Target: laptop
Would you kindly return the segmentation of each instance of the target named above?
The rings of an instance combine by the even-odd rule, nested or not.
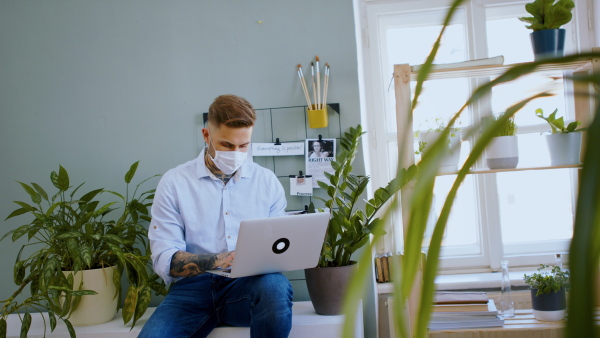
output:
[[[315,267],[318,263],[330,215],[328,212],[316,213],[266,218],[241,221],[235,252],[235,258],[232,266],[224,269],[220,268],[206,271],[219,275],[232,278],[296,270]]]

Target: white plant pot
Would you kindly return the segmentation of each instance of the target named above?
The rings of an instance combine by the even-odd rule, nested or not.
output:
[[[580,158],[582,138],[582,132],[571,132],[569,133],[554,133],[546,135],[546,139],[551,160],[551,165],[554,166],[565,165],[580,164]]]
[[[73,311],[69,319],[72,325],[77,326],[85,326],[101,324],[112,320],[117,312],[117,305],[116,288],[113,282],[113,277],[114,267],[108,267],[96,269],[78,271],[74,276],[74,290],[92,290],[98,293],[95,295],[88,295],[82,296],[77,309]],[[74,273],[71,271],[62,271],[65,276]],[[83,284],[79,287],[83,278]]]
[[[460,150],[461,134],[460,130],[455,132],[450,135],[450,141],[448,145],[448,155],[442,160],[440,167],[440,172],[451,172],[458,171],[458,164],[460,157]],[[422,153],[425,153],[432,144],[438,139],[441,134],[440,132],[432,131],[428,131],[424,132],[419,132],[419,142],[424,142],[425,146]]]
[[[492,138],[485,151],[486,157],[486,162],[489,169],[501,169],[516,168],[519,160],[518,143],[518,139],[516,135],[511,136],[501,136]]]

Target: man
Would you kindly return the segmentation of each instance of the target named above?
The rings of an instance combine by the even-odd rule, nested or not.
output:
[[[149,232],[154,270],[167,284],[173,282],[167,295],[145,325],[138,337],[205,337],[218,325],[250,327],[251,337],[287,337],[291,328],[292,289],[286,277],[281,274],[271,274],[232,279],[204,272],[217,267],[230,267],[235,257],[235,248],[240,221],[248,219],[282,216],[285,212],[286,202],[283,188],[274,173],[246,159],[256,115],[252,107],[245,99],[232,95],[224,95],[216,98],[209,109],[207,127],[201,130],[207,145],[197,158],[168,171],[160,180],[155,195]]]

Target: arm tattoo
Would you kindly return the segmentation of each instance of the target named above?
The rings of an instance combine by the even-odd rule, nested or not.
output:
[[[229,252],[218,254],[194,254],[182,251],[178,251],[173,255],[170,267],[170,275],[174,277],[192,277],[203,273],[208,270],[213,269],[223,264],[223,262],[232,254]]]

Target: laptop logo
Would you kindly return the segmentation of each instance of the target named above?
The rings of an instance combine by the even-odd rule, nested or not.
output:
[[[274,242],[274,243],[272,247],[272,251],[276,254],[280,254],[284,252],[288,249],[290,245],[290,241],[286,238],[281,238]]]

